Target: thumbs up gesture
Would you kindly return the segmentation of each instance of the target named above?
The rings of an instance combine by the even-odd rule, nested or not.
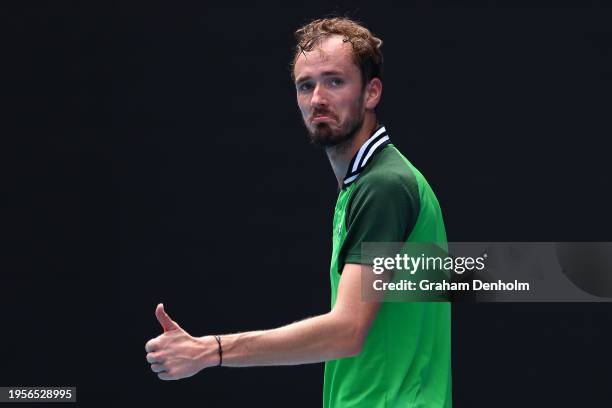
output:
[[[162,327],[164,332],[167,332],[173,330],[181,330],[180,326],[174,321],[173,321],[165,311],[163,304],[159,303],[156,308],[155,314],[158,321]]]
[[[161,380],[175,380],[192,376],[206,367],[215,365],[214,359],[217,352],[217,342],[210,336],[195,338],[180,327],[165,311],[163,304],[158,304],[155,311],[155,315],[163,330],[162,334],[148,341],[145,346],[147,363],[151,364],[151,370],[156,373]]]

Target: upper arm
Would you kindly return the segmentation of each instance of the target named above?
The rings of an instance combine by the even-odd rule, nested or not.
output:
[[[352,264],[345,264],[340,278],[336,301],[332,313],[347,326],[354,337],[357,349],[360,349],[375,318],[380,307],[380,302],[366,301],[362,301],[362,284],[367,285],[370,278],[374,276],[372,272],[372,267],[368,265]],[[364,277],[362,282],[362,272]]]
[[[416,222],[420,206],[417,183],[404,180],[395,175],[377,175],[369,177],[367,182],[359,186],[355,191],[349,202],[345,222],[347,234],[340,255],[340,263],[370,263],[370,259],[362,253],[362,243],[405,242],[413,228]]]

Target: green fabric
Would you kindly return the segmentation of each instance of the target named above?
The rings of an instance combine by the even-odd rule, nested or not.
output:
[[[423,407],[432,408],[451,408],[451,348],[450,304],[445,302],[382,303],[376,318],[371,327],[361,353],[354,357],[328,361],[325,366],[323,407],[328,408],[364,407],[369,408]],[[433,242],[446,248],[446,234],[439,204],[430,186],[422,175],[391,143],[374,156],[357,180],[339,193],[335,210],[333,228],[333,248],[330,271],[332,309],[335,302],[342,269],[345,263],[363,263],[360,251],[362,242]]]

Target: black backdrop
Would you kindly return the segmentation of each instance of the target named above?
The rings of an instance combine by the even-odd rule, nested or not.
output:
[[[0,385],[76,385],[81,406],[112,400],[183,406],[320,406],[323,365],[237,369],[210,369],[178,382],[160,382],[145,363],[144,343],[161,332],[153,314],[156,303],[163,300],[170,315],[194,335],[270,328],[323,312],[329,308],[328,266],[331,243],[331,218],[336,193],[335,180],[323,153],[307,143],[289,74],[293,30],[310,19],[334,12],[360,19],[384,40],[385,63],[384,94],[380,115],[400,149],[425,174],[439,196],[450,241],[612,241],[609,152],[612,75],[612,8],[584,1],[468,1],[453,3],[423,1],[401,5],[314,2],[306,7],[213,7],[200,1],[187,4],[64,2],[4,8],[6,34],[3,55],[5,114],[2,155],[3,237]],[[610,403],[611,307],[607,304],[478,304],[453,306],[454,403],[455,407],[602,406]]]

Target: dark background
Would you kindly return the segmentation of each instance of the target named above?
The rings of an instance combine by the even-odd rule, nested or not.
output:
[[[289,73],[294,29],[311,19],[334,12],[360,19],[384,40],[385,65],[384,92],[380,115],[395,143],[426,176],[440,200],[450,241],[612,241],[609,148],[612,83],[612,11],[602,1],[467,1],[455,3],[421,1],[391,5],[378,2],[311,2],[307,6],[215,7],[205,3],[54,2],[3,7],[3,129],[1,138],[3,255],[0,290],[0,386],[77,385],[80,405],[124,401],[173,406],[321,406],[323,365],[206,370],[189,379],[169,383],[158,380],[145,361],[144,343],[161,332],[153,314],[156,303],[163,301],[169,314],[193,335],[271,328],[329,310],[328,264],[331,250],[331,222],[337,187],[325,155],[307,142]],[[454,407],[605,406],[611,402],[612,308],[607,304],[453,304]]]

